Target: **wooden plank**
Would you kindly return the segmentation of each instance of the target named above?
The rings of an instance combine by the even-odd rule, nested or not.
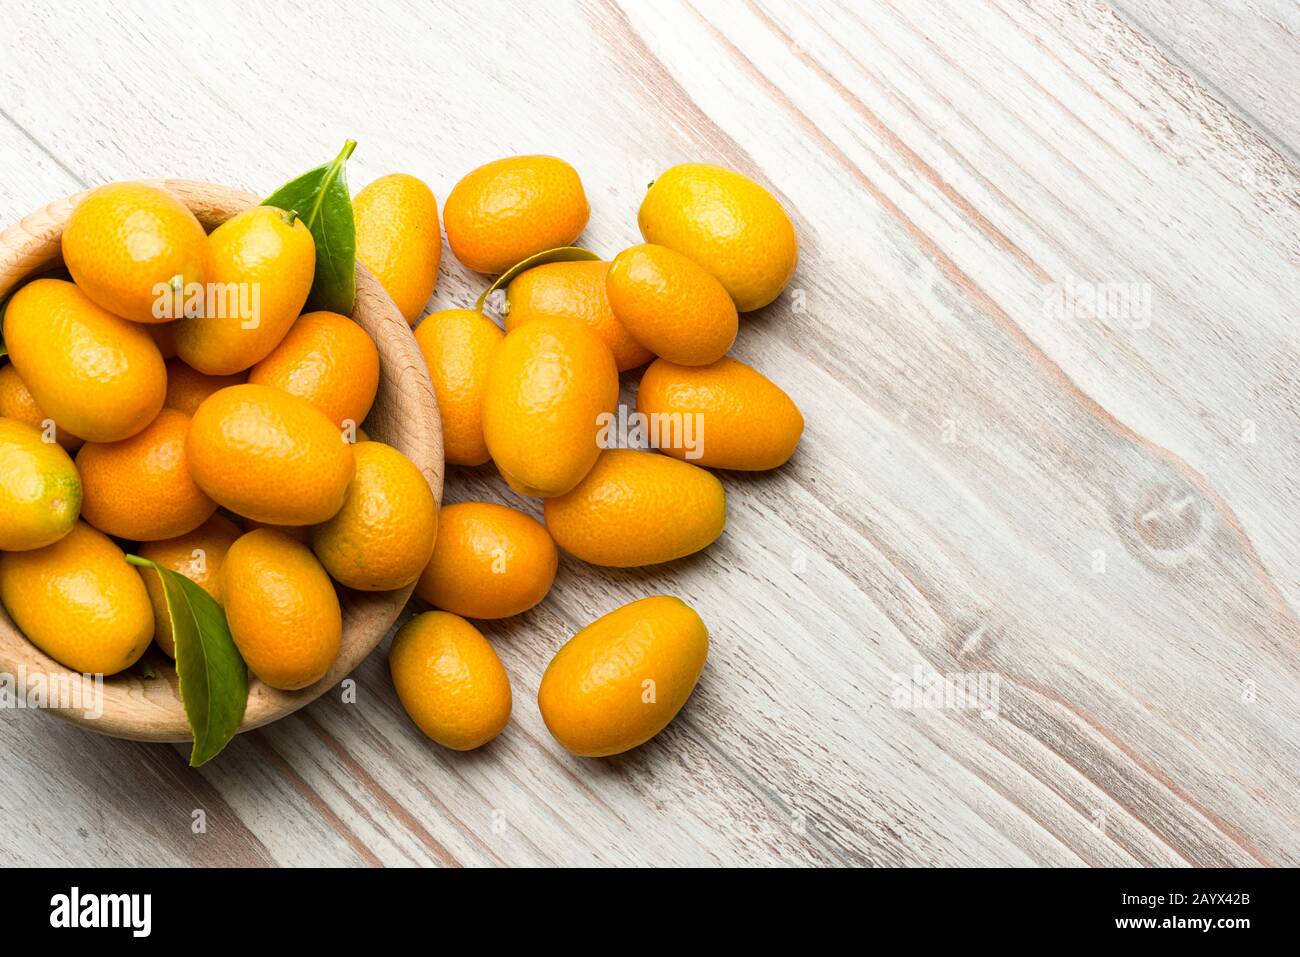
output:
[[[1300,91],[1294,79],[1300,40],[1300,7],[1288,0],[1181,0],[1121,0],[1113,4],[1117,16],[1151,39],[1174,64],[1206,87],[1208,92],[1294,163],[1300,158]]]

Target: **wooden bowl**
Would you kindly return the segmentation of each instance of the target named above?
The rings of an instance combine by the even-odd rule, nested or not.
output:
[[[381,372],[377,398],[365,425],[368,435],[398,448],[419,466],[440,502],[444,467],[439,413],[426,366],[408,325],[374,276],[358,263],[356,271],[357,299],[353,318],[368,332],[380,352]],[[348,675],[382,640],[412,593],[413,586],[398,591],[367,593],[339,588],[344,626],[339,656],[325,677],[305,689],[289,692],[273,689],[250,676],[249,698],[241,732],[267,724],[306,705]],[[91,717],[81,709],[50,709],[65,719],[102,734],[143,741],[180,742],[191,739],[172,667],[160,663],[155,678],[145,679],[134,668],[103,680],[101,716]],[[35,212],[0,233],[0,299],[27,277],[60,265],[63,224],[84,193],[77,193]],[[92,693],[93,683],[58,664],[29,642],[0,608],[0,672],[16,676],[61,675],[84,693]],[[177,194],[209,229],[259,201],[257,197],[231,188],[184,180],[147,181]]]

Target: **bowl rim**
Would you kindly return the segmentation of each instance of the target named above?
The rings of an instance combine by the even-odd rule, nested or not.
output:
[[[140,741],[183,742],[192,738],[180,700],[174,668],[157,668],[155,678],[144,678],[134,667],[103,679],[78,674],[60,665],[28,640],[0,605],[0,672],[10,677],[15,691],[29,686],[34,675],[43,675],[47,683],[66,682],[67,698],[45,709],[72,723],[101,734]],[[380,352],[380,386],[365,427],[367,434],[404,452],[422,471],[441,507],[444,470],[440,413],[425,362],[411,328],[373,274],[358,262],[356,266],[357,299],[352,318],[368,332]],[[336,584],[343,616],[343,639],[335,663],[321,680],[297,692],[272,689],[250,674],[248,703],[239,733],[271,723],[303,707],[339,683],[379,645],[399,617],[415,586],[386,592],[360,592]],[[25,280],[60,265],[63,227],[74,206],[91,190],[83,190],[37,209],[0,233],[0,300]],[[207,229],[260,202],[256,195],[226,186],[186,179],[133,179],[172,192],[190,208]],[[102,712],[72,703],[99,700]]]

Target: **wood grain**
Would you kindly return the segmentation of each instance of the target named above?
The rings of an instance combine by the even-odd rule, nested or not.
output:
[[[422,739],[395,702],[382,649],[306,710],[239,738],[216,763],[191,773],[178,750],[102,741],[28,712],[3,712],[0,747],[18,772],[0,781],[0,808],[18,835],[0,859],[30,862],[361,864],[1259,865],[1300,863],[1300,563],[1295,308],[1300,296],[1300,172],[1296,165],[1294,7],[1283,0],[1169,5],[1161,0],[877,0],[854,2],[592,3],[573,5],[383,3],[356,15],[301,3],[152,9],[146,18],[114,6],[70,19],[55,8],[0,11],[0,75],[8,87],[0,128],[10,176],[0,186],[6,219],[89,184],[144,175],[187,176],[264,191],[357,138],[353,187],[392,170],[421,175],[441,199],[466,170],[503,154],[540,151],[570,158],[583,176],[594,212],[580,243],[609,255],[638,240],[634,215],[647,182],[676,161],[721,162],[770,185],[797,222],[802,258],[792,286],[774,305],[744,318],[734,354],[774,378],[801,406],[809,427],[794,461],[774,474],[727,474],[729,529],[706,553],[656,569],[608,572],[564,558],[553,594],[532,613],[485,626],[515,684],[515,713],[505,734],[482,752],[453,755]],[[613,761],[576,760],[552,742],[535,709],[536,684],[552,653],[577,628],[625,601],[662,591],[681,595],[710,623],[713,651],[699,690],[666,733]],[[917,666],[949,678],[996,676],[995,710],[897,707],[895,692]],[[448,500],[498,500],[539,514],[487,469],[450,471]],[[447,253],[431,309],[469,305],[485,284]],[[1119,315],[1087,308],[1091,291],[1137,290]],[[195,38],[185,70],[153,52]],[[192,833],[193,811],[206,811],[207,834]],[[311,55],[284,57],[283,36]]]

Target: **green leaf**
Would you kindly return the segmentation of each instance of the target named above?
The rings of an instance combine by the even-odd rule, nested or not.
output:
[[[317,258],[315,276],[308,302],[308,309],[333,311],[351,317],[355,300],[355,264],[356,242],[353,210],[344,167],[356,146],[356,141],[348,139],[339,155],[331,162],[310,171],[288,182],[264,200],[262,204],[295,212],[311,232],[315,243]]]
[[[235,645],[222,609],[202,588],[180,573],[134,555],[128,555],[126,560],[132,564],[152,569],[160,576],[173,630],[181,698],[193,736],[190,766],[197,767],[214,758],[234,736],[243,718],[248,696],[247,668]]]
[[[518,263],[499,276],[479,297],[475,305],[475,310],[481,312],[489,296],[495,291],[506,287],[516,277],[526,271],[540,265],[558,262],[595,261],[601,258],[598,254],[586,249],[568,246],[550,249],[533,255]]]

